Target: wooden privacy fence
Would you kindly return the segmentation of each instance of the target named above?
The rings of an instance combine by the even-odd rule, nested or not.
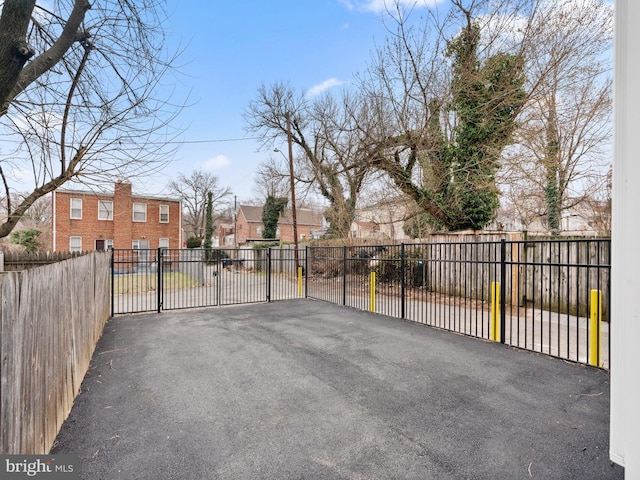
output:
[[[36,252],[32,253],[22,252],[0,252],[0,272],[7,271],[21,271],[27,269],[59,262],[68,259],[88,254],[90,252]]]
[[[96,252],[54,264],[17,272],[0,273],[0,358],[2,362],[0,366],[0,454],[48,454],[63,422],[69,413],[88,367],[97,342],[110,315],[110,298],[109,281],[110,253]]]

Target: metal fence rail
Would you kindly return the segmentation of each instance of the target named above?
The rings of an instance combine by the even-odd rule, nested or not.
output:
[[[585,240],[557,240],[430,243],[371,246],[313,246],[299,251],[297,265],[293,249],[278,247],[259,249],[200,249],[114,250],[112,257],[112,314],[141,312],[259,302],[306,297],[387,315],[494,341],[578,362],[609,367],[610,240]]]
[[[277,248],[253,249],[162,249],[113,250],[111,272],[112,314],[136,313],[259,302],[297,298],[304,296],[303,283],[296,268],[293,250]],[[304,260],[304,249],[299,254],[301,265]]]
[[[407,244],[361,247],[307,247],[307,297],[388,315],[555,356],[573,361],[608,367],[609,340],[608,331],[610,287],[610,240],[589,240],[517,241]]]

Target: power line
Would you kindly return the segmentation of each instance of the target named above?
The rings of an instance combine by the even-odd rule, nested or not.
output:
[[[164,143],[171,144],[187,144],[210,143],[235,142],[250,140],[258,140],[264,137],[244,137],[242,138],[216,139],[194,140],[189,140],[169,141]]]

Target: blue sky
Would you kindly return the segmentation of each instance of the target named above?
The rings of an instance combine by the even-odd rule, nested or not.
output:
[[[166,26],[172,45],[182,44],[184,50],[179,61],[178,90],[189,94],[189,105],[176,120],[185,130],[180,138],[186,141],[179,148],[172,163],[145,185],[134,184],[134,191],[167,194],[166,185],[179,171],[187,175],[199,168],[213,173],[236,194],[239,201],[254,197],[253,187],[254,171],[260,162],[277,153],[257,151],[259,144],[256,140],[224,141],[248,137],[242,115],[249,101],[255,98],[259,87],[283,80],[299,91],[322,91],[328,88],[338,89],[347,87],[354,81],[354,74],[364,69],[376,44],[383,44],[386,32],[382,19],[385,0],[229,0],[181,2],[168,0],[170,21]],[[222,140],[208,143],[187,143],[204,140]],[[435,0],[421,0],[422,5],[433,4]]]

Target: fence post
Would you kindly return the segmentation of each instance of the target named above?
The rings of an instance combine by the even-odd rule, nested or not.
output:
[[[589,345],[589,364],[593,366],[600,367],[600,346],[601,330],[602,308],[602,290],[590,290],[590,304]]]
[[[376,308],[376,275],[375,271],[370,271],[370,281],[369,304],[369,308],[370,312],[374,312],[375,314]]]
[[[157,313],[161,313],[162,307],[162,291],[163,287],[162,282],[163,258],[163,249],[160,247],[158,247],[157,252],[157,309]]]
[[[305,286],[305,291],[304,289],[305,294],[305,298],[308,298],[308,289],[309,267],[309,247],[307,244],[305,247],[305,256],[304,265],[305,271],[304,269],[305,274],[304,278]]]
[[[406,281],[405,277],[406,273],[405,252],[405,244],[401,243],[400,249],[401,271],[401,320],[406,318]]]
[[[342,305],[345,306],[346,304],[346,295],[347,289],[346,285],[347,275],[347,247],[345,244],[343,247],[343,298]]]
[[[115,305],[114,306],[115,300],[115,268],[114,270],[115,260],[114,262],[115,251],[113,247],[110,247],[111,255],[110,263],[111,271],[111,309],[110,316],[112,319],[115,313],[114,309]]]
[[[266,296],[267,302],[271,302],[271,276],[272,272],[271,255],[271,249],[274,247],[268,247],[265,249],[266,251]],[[280,251],[280,259],[282,256],[282,251]],[[255,251],[259,253],[259,250]]]
[[[490,340],[495,341],[499,341],[498,337],[499,335],[498,323],[501,316],[501,305],[500,294],[501,288],[499,282],[491,282],[491,307],[490,332]]]
[[[499,298],[500,306],[500,342],[505,344],[506,318],[506,241],[503,237],[501,240],[501,262],[500,267],[501,271],[500,286],[500,300]]]

